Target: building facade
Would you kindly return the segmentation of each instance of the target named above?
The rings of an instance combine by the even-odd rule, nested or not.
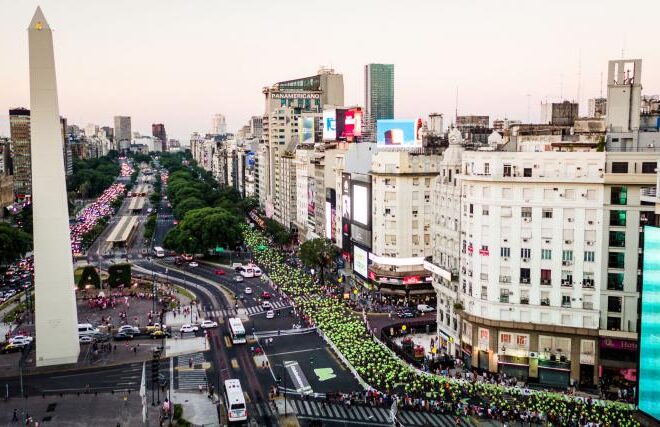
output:
[[[13,183],[15,196],[20,199],[31,194],[31,142],[30,119],[30,110],[23,108],[9,109],[10,129],[10,136],[12,143]]]
[[[364,71],[365,109],[365,118],[366,130],[374,132],[377,120],[382,119],[394,119],[394,64],[376,64],[374,63],[365,65]],[[335,104],[339,106],[344,104]]]
[[[114,116],[114,135],[115,149],[120,150],[127,147],[132,139],[131,118],[130,116]]]
[[[159,123],[157,124],[152,124],[152,136],[160,140],[161,142],[161,151],[167,151],[167,136],[164,124]]]

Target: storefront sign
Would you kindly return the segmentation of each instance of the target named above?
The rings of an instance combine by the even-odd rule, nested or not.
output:
[[[292,92],[279,92],[277,93],[271,93],[271,99],[320,99],[320,93]]]
[[[485,351],[489,350],[489,330],[484,328],[479,328],[478,331],[479,332],[478,339],[478,345],[480,350]]]
[[[638,342],[619,339],[614,339],[606,338],[600,340],[600,348],[626,351],[630,352],[634,352],[638,351],[639,345],[638,347]]]

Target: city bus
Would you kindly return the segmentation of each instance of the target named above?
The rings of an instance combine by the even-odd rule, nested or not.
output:
[[[239,344],[246,343],[246,336],[245,329],[242,322],[239,318],[229,318],[229,329],[231,337],[233,344]]]
[[[160,258],[165,257],[165,251],[162,247],[158,246],[157,246],[153,248],[154,254],[156,257]]]
[[[247,420],[248,415],[246,405],[245,399],[239,379],[224,380],[225,402],[228,416],[228,420],[230,423],[243,421]]]

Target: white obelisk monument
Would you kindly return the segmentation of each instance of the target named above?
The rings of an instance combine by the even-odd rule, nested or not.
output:
[[[77,362],[80,349],[78,337],[77,318],[65,176],[54,57],[52,31],[38,6],[28,29],[30,85],[32,184],[33,206],[36,349],[36,365],[43,366],[72,363]]]

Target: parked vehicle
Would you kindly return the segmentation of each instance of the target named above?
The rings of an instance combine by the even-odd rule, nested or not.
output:
[[[215,328],[219,326],[218,325],[217,322],[209,320],[204,320],[200,323],[200,327],[203,329]]]
[[[124,325],[119,328],[118,333],[124,333],[132,335],[135,335],[140,334],[140,330],[138,327],[130,325]]]
[[[253,292],[252,288],[248,287],[246,287],[245,290],[245,294],[249,295],[253,293]]]
[[[241,275],[235,275],[233,278],[234,281],[237,282],[243,282],[244,280],[243,276]]]
[[[417,307],[417,309],[419,312],[426,313],[434,312],[436,309],[432,306],[430,306],[426,304],[418,304]]]
[[[83,335],[79,337],[79,343],[82,344],[89,344],[93,342],[93,338],[89,335]]]
[[[88,323],[84,324],[78,324],[78,330],[79,336],[88,335],[90,335],[99,331],[98,329],[93,327],[93,325],[92,325]]]
[[[269,319],[273,319],[275,317],[275,313],[274,310],[268,310],[266,313],[266,318]]]
[[[180,332],[187,333],[194,332],[198,330],[199,329],[197,326],[189,324],[185,324],[181,326],[180,331]]]
[[[135,337],[131,334],[126,332],[119,332],[112,338],[116,341],[120,341],[131,340]]]

